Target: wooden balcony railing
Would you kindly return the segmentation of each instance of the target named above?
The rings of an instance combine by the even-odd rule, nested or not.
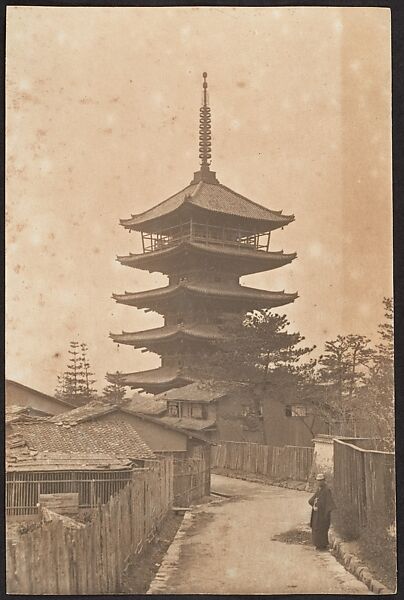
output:
[[[192,221],[189,221],[169,228],[167,228],[160,232],[150,233],[142,232],[142,238],[143,252],[146,253],[158,251],[173,246],[177,245],[187,240],[202,244],[217,245],[225,247],[237,247],[243,250],[248,249],[269,252],[270,232],[258,233],[235,228],[231,228],[207,224],[196,223]]]

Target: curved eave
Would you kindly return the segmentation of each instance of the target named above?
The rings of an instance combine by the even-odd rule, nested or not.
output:
[[[275,269],[290,263],[296,258],[297,254],[293,253],[286,254],[282,251],[274,252],[265,252],[242,247],[230,248],[212,244],[207,245],[194,243],[186,241],[174,246],[153,252],[137,254],[130,253],[129,255],[117,256],[117,261],[126,266],[159,272],[163,272],[167,269],[172,270],[169,266],[171,261],[181,255],[190,253],[212,259],[215,262],[219,260],[230,261],[237,261],[237,268],[240,273],[245,274]]]
[[[144,391],[154,393],[163,392],[176,387],[181,387],[192,382],[192,380],[181,375],[181,372],[171,369],[162,367],[160,368],[141,372],[121,374],[119,376],[119,381],[120,383],[133,389],[143,389]],[[113,374],[107,374],[106,378],[109,382],[114,383],[117,376]]]
[[[145,347],[149,344],[164,342],[177,342],[181,340],[200,341],[209,341],[213,342],[227,340],[226,336],[214,331],[206,331],[195,329],[187,329],[179,327],[174,328],[168,326],[152,330],[137,332],[124,332],[117,334],[110,333],[111,339],[116,343],[129,345],[140,348]]]
[[[167,301],[169,302],[181,295],[185,297],[188,295],[194,298],[218,300],[225,303],[234,303],[245,306],[258,308],[263,307],[269,308],[279,306],[293,302],[298,297],[298,293],[273,292],[240,286],[230,290],[226,290],[218,288],[214,290],[195,286],[173,285],[144,292],[117,294],[112,294],[117,303],[138,307],[136,308],[152,308]]]
[[[276,214],[271,218],[257,218],[235,215],[229,213],[216,210],[209,210],[209,209],[193,205],[194,206],[205,213],[221,218],[231,218],[239,220],[239,222],[251,225],[255,223],[257,232],[262,232],[267,230],[272,231],[286,226],[295,220],[295,215],[284,215]],[[128,219],[120,219],[119,222],[121,226],[130,231],[147,232],[154,232],[164,228],[165,224],[169,218],[174,219],[179,219],[183,206],[180,206],[171,212],[161,216],[150,219],[139,220],[139,215],[134,215]]]

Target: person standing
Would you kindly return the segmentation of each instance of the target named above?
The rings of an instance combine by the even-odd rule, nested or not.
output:
[[[308,502],[312,507],[310,525],[312,529],[312,537],[313,543],[318,550],[325,550],[328,546],[328,532],[331,521],[331,511],[336,508],[330,488],[327,486],[324,474],[320,473],[316,476],[317,486],[317,490],[309,500]]]

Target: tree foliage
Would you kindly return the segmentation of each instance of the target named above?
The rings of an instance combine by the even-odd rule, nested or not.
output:
[[[279,315],[264,309],[246,315],[243,321],[238,322],[234,320],[221,327],[221,332],[226,335],[226,341],[217,342],[211,351],[203,356],[197,365],[192,366],[193,371],[202,379],[213,379],[262,385],[270,381],[275,373],[283,372],[285,376],[298,373],[301,367],[300,362],[303,356],[311,352],[313,348],[299,346],[305,339],[298,333],[290,333],[286,330],[290,324],[285,315]]]
[[[120,380],[121,372],[117,371],[114,378],[114,382],[107,384],[103,389],[102,396],[102,400],[115,404],[119,404],[123,403],[126,399],[126,388],[124,384]]]
[[[70,356],[66,369],[62,374],[57,376],[58,382],[55,392],[56,397],[78,406],[85,404],[95,398],[96,392],[94,387],[95,381],[93,378],[94,374],[91,370],[90,364],[88,358],[88,348],[87,344],[71,340],[68,352]]]
[[[379,340],[374,350],[366,384],[362,390],[362,406],[366,407],[367,412],[370,416],[374,425],[375,433],[384,443],[386,450],[394,451],[395,418],[394,409],[394,332],[393,325],[394,315],[392,298],[384,298],[384,320],[378,327]]]

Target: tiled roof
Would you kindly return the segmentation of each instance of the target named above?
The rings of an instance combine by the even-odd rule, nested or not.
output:
[[[297,293],[290,293],[288,294],[283,291],[270,291],[252,288],[235,284],[231,285],[222,283],[213,284],[215,283],[195,284],[184,282],[146,291],[132,293],[127,291],[123,294],[113,294],[113,298],[120,303],[140,307],[148,307],[150,301],[172,297],[182,293],[190,293],[200,295],[206,295],[215,297],[230,298],[255,302],[264,303],[268,308],[272,306],[278,306],[292,302],[297,298]]]
[[[288,216],[282,215],[282,211],[274,211],[254,202],[223,185],[200,182],[189,186],[148,210],[142,213],[133,216],[129,219],[121,219],[121,224],[127,228],[136,228],[147,222],[163,217],[175,211],[185,203],[213,212],[256,221],[265,221],[272,224],[272,228],[284,226],[294,219],[293,215]]]
[[[206,429],[214,427],[216,423],[216,419],[207,419],[185,418],[180,418],[168,416],[164,416],[159,418],[159,420],[169,425],[177,427],[188,430],[202,431]]]
[[[140,394],[136,394],[121,406],[128,411],[146,414],[151,415],[159,415],[165,412],[167,407],[165,400],[158,400],[154,397],[141,396]]]
[[[211,255],[213,260],[220,256],[226,258],[238,260],[242,260],[249,265],[247,272],[259,272],[259,270],[270,270],[288,264],[297,257],[296,253],[287,254],[282,251],[259,251],[245,245],[231,246],[225,246],[213,243],[205,244],[193,242],[186,240],[174,245],[151,252],[137,254],[131,253],[125,256],[118,256],[117,259],[121,264],[135,267],[147,264],[151,266],[155,262],[161,263],[161,259],[165,257],[175,256],[182,253],[185,250],[192,249],[207,255]],[[156,266],[157,271],[161,271],[161,268]]]
[[[142,347],[143,343],[158,341],[158,342],[171,339],[186,338],[194,338],[200,340],[223,340],[228,338],[215,325],[201,324],[193,325],[182,325],[166,326],[145,331],[135,332],[122,332],[122,334],[110,334],[110,337],[117,343],[132,345]]]
[[[13,439],[20,438],[24,441],[28,448],[41,452],[46,451],[94,453],[106,454],[136,460],[140,460],[154,457],[153,453],[134,428],[123,415],[112,413],[107,419],[95,418],[91,420],[85,420],[81,422],[59,425],[55,422],[57,418],[36,420],[29,423],[18,423],[11,425],[13,435],[8,436],[8,443],[12,445]]]
[[[186,378],[182,376],[179,369],[170,367],[161,367],[141,372],[137,372],[124,374],[120,374],[119,379],[124,385],[127,385],[140,388],[152,385],[172,385],[177,383],[180,385],[190,382]],[[108,374],[107,379],[112,382],[114,381],[114,374]]]
[[[117,407],[110,403],[95,400],[69,411],[52,417],[50,420],[51,421],[57,424],[77,424],[115,411]]]
[[[70,452],[31,451],[25,445],[23,448],[7,449],[6,456],[6,472],[29,471],[41,471],[72,470],[83,471],[106,470],[120,470],[130,468],[132,464],[131,460],[124,458],[118,458],[110,454]]]
[[[151,422],[156,424],[164,428],[170,429],[176,431],[185,435],[190,438],[199,440],[207,443],[212,444],[213,442],[206,437],[203,433],[197,433],[194,431],[204,428],[202,427],[198,427],[194,430],[190,428],[185,428],[182,424],[177,423],[178,419],[170,417],[166,418],[165,416],[156,416],[147,414],[143,414],[138,412],[136,416],[147,422]],[[202,422],[206,424],[206,420]]]
[[[164,400],[198,402],[212,402],[244,387],[243,384],[227,382],[217,382],[219,381],[205,382],[198,381],[182,387],[170,390],[155,397],[160,400]]]
[[[36,409],[29,407],[13,405],[6,405],[5,410],[5,421],[7,425],[11,423],[21,421],[29,421],[34,419],[42,418],[48,416],[48,413],[45,413]]]

